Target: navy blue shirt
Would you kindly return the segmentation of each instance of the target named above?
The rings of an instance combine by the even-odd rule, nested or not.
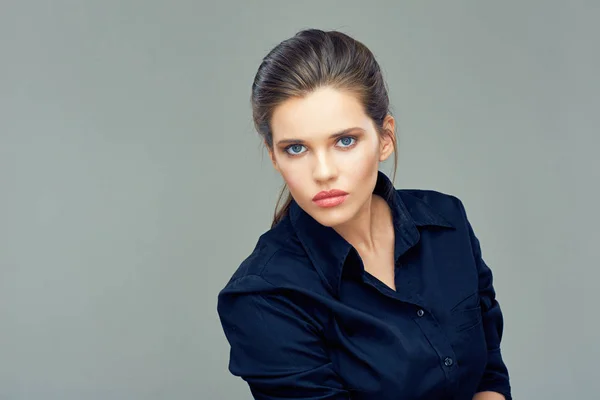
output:
[[[391,208],[395,233],[395,291],[365,270],[358,252],[332,228],[321,225],[292,201],[289,212],[277,225],[261,235],[252,253],[242,262],[218,297],[218,312],[230,349],[229,372],[246,380],[255,399],[400,399],[471,400],[476,392],[488,390],[498,392],[511,399],[508,372],[501,355],[500,345],[503,329],[503,319],[492,282],[492,272],[483,260],[479,243],[467,218],[464,207],[457,197],[431,190],[395,189],[388,177],[379,170],[374,193],[384,198]]]

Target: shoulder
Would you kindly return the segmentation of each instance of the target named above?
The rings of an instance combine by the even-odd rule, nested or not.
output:
[[[461,200],[455,195],[431,189],[396,189],[396,191],[407,205],[417,202],[423,202],[440,212],[452,213],[457,211],[460,207]]]
[[[227,283],[218,294],[217,311],[226,333],[239,329],[246,331],[269,329],[270,325],[281,323],[281,319],[310,322],[315,327],[321,326],[318,321],[324,320],[327,310],[320,306],[324,299],[329,298],[325,284],[314,267],[286,217],[276,226],[260,236],[253,251],[240,263]],[[249,327],[248,316],[254,316],[264,325]]]
[[[425,208],[441,216],[457,228],[462,225],[466,219],[466,212],[462,200],[456,195],[443,192],[431,189],[396,189],[396,191],[409,211],[414,214],[420,212]]]
[[[253,250],[238,266],[225,286],[219,294],[224,295],[228,293],[261,293],[265,294],[283,289],[306,289],[320,291],[322,283],[307,254],[295,233],[287,216],[279,224],[265,232],[260,236]]]

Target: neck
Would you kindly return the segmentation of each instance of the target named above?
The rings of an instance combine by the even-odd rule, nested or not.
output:
[[[359,254],[373,254],[378,252],[383,245],[389,241],[388,229],[391,225],[391,211],[384,199],[377,195],[373,194],[354,218],[342,225],[337,226],[332,228],[341,236],[356,249]]]

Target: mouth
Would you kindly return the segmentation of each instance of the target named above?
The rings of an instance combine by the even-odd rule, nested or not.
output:
[[[317,205],[324,208],[333,207],[337,206],[341,204],[345,201],[349,194],[343,191],[334,189],[329,191],[323,191],[314,196],[312,200]]]

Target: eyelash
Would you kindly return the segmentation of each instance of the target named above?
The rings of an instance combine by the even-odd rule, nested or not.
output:
[[[356,144],[358,140],[358,138],[354,136],[343,136],[338,139],[338,142],[342,140],[343,139],[349,138],[354,140],[354,142],[350,145],[342,147],[342,149],[347,150],[354,147]],[[289,149],[295,146],[303,146],[304,148],[304,145],[297,143],[299,144],[292,144],[284,148],[284,151],[291,157],[296,157],[301,155],[305,152],[295,154],[289,153]]]

